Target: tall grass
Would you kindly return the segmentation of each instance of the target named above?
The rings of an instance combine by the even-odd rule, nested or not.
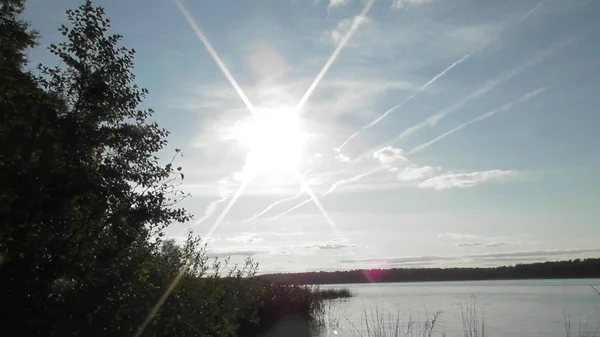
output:
[[[343,320],[338,316],[331,314],[333,308],[330,301],[326,316],[328,331],[332,331],[337,335],[339,330],[351,330],[341,336],[370,337],[431,337],[437,335],[446,336],[446,331],[435,332],[436,324],[442,314],[440,310],[423,322],[415,321],[411,315],[406,320],[399,312],[385,311],[380,307],[376,307],[369,309],[363,307],[363,314],[359,322],[353,322],[346,319],[347,329],[342,329]],[[461,332],[463,337],[483,337],[487,336],[486,325],[486,320],[476,304],[472,302],[461,306]],[[592,287],[598,296],[598,303],[596,307],[597,321],[581,323],[574,325],[565,313],[564,321],[565,337],[600,337],[600,291],[596,288]],[[522,332],[524,337],[528,332]]]
[[[331,308],[326,306],[334,299],[352,297],[351,291],[344,289],[331,289],[323,290],[316,286],[300,286],[274,283],[267,281],[262,282],[264,288],[261,305],[257,309],[257,321],[243,321],[237,334],[242,337],[263,336],[279,336],[304,337],[317,336],[325,326],[326,314]]]
[[[579,323],[577,327],[577,333],[573,332],[574,328],[572,325],[571,319],[565,312],[564,319],[565,337],[575,337],[573,336],[581,337],[600,337],[600,292],[594,285],[589,285],[598,296],[597,299],[598,300],[597,304],[595,308],[597,320],[594,324],[596,326],[590,327],[587,323],[583,324]]]
[[[313,290],[317,297],[321,300],[330,300],[353,297],[353,293],[348,289],[347,288],[335,289],[320,289],[319,287],[315,287]]]
[[[485,337],[485,323],[484,319],[478,311],[475,303],[474,302],[470,305],[465,305],[461,306],[462,327],[463,335],[465,337]]]
[[[431,318],[428,318],[420,324],[410,316],[406,321],[402,319],[402,315],[398,312],[394,314],[392,312],[384,313],[381,308],[377,307],[368,311],[364,309],[363,319],[361,323],[361,328],[356,327],[352,322],[348,321],[352,328],[352,335],[362,337],[431,337],[435,329],[436,323],[441,315],[441,311],[437,311]]]

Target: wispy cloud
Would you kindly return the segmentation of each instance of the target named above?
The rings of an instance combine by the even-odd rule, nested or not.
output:
[[[406,257],[400,257],[378,258],[354,259],[341,260],[340,262],[345,263],[372,263],[395,264],[423,262],[451,260],[455,259],[454,257],[432,256],[410,256]]]
[[[242,233],[240,235],[226,239],[226,241],[234,242],[240,244],[254,244],[259,243],[263,241],[263,238],[258,237],[258,233]]]
[[[344,37],[350,30],[354,30],[358,29],[362,25],[367,24],[370,20],[364,16],[359,15],[350,18],[346,18],[339,21],[335,28],[332,29],[325,32],[326,38],[331,41],[334,45],[338,45],[342,41]]]
[[[323,242],[319,242],[309,243],[302,245],[303,248],[315,248],[325,250],[336,250],[348,248],[358,247],[359,245],[354,243],[350,243],[345,239],[334,239],[332,240]]]
[[[456,244],[457,247],[496,247],[508,245],[510,243],[498,241],[500,242],[490,242],[486,243],[482,242],[465,242]]]
[[[247,257],[256,256],[254,255],[269,253],[269,251],[261,250],[233,250],[229,251],[209,252],[208,255],[210,257],[232,257],[236,256]]]
[[[498,247],[507,245],[512,244],[519,244],[523,242],[519,241],[511,241],[504,237],[486,237],[479,235],[473,234],[451,233],[446,233],[438,236],[438,237],[443,238],[449,238],[457,241],[462,240],[467,240],[455,244],[456,247]]]
[[[202,217],[196,220],[192,226],[192,227],[196,227],[200,225],[206,221],[208,219],[213,216],[213,215],[217,209],[219,204],[227,200],[229,198],[227,197],[223,197],[210,203],[206,208]]]
[[[586,248],[582,249],[567,249],[545,250],[516,251],[473,254],[454,256],[418,256],[398,257],[376,258],[353,259],[339,260],[343,263],[360,264],[380,264],[387,265],[410,264],[412,265],[420,263],[427,264],[436,263],[440,264],[447,263],[471,260],[479,261],[498,260],[498,261],[506,259],[511,261],[528,260],[545,260],[546,257],[561,256],[569,256],[573,257],[585,254],[596,253],[600,252],[600,248]]]
[[[469,188],[490,180],[496,180],[517,174],[517,171],[501,170],[494,170],[471,172],[462,172],[446,171],[445,173],[441,167],[435,167],[428,165],[420,165],[408,159],[402,149],[387,146],[378,150],[373,153],[373,158],[379,161],[380,166],[368,169],[349,178],[345,178],[333,183],[329,190],[322,195],[331,193],[342,185],[355,183],[368,176],[371,176],[376,173],[383,173],[378,176],[378,180],[372,180],[366,183],[386,189],[393,188],[403,188],[411,186],[423,188],[430,188],[436,190],[442,190],[454,188]]]
[[[329,0],[328,9],[329,10],[333,8],[343,6],[348,4],[352,1],[350,0]]]
[[[400,162],[406,162],[409,160],[405,157],[403,149],[398,148],[394,148],[390,146],[387,146],[373,153],[373,158],[379,160],[382,165],[389,165]]]
[[[454,239],[478,239],[482,237],[479,235],[474,234],[454,233],[446,233],[438,235],[438,237],[448,237]]]
[[[393,0],[392,7],[395,8],[401,8],[406,6],[421,5],[436,2],[441,0]]]
[[[517,173],[514,171],[492,170],[488,171],[484,171],[467,173],[449,173],[443,174],[429,178],[419,184],[419,187],[426,188],[431,188],[435,190],[443,190],[453,188],[465,188],[472,187],[480,183],[491,180],[505,178]]]
[[[349,162],[352,160],[349,157],[341,153],[339,153],[339,154],[335,156],[335,159],[339,160],[341,162]]]
[[[498,258],[511,257],[515,258],[524,257],[532,257],[555,256],[570,255],[590,253],[595,253],[600,252],[600,248],[583,248],[581,249],[566,249],[544,250],[523,251],[501,252],[494,253],[474,254],[466,255],[466,257],[477,258]]]
[[[424,166],[420,167],[407,167],[400,171],[396,176],[398,180],[403,181],[423,181],[438,174],[441,170],[441,168],[435,168],[431,166]]]

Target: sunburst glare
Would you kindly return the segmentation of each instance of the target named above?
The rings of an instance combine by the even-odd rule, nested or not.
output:
[[[307,139],[307,133],[303,131],[300,116],[293,109],[281,108],[258,108],[256,114],[240,122],[234,127],[232,137],[238,141],[247,151],[246,161],[243,171],[244,176],[256,177],[264,175],[275,178],[294,175],[301,161],[303,149]]]

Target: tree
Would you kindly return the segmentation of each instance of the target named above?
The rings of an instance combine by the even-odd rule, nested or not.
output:
[[[210,260],[198,237],[190,235],[184,244],[162,239],[164,229],[171,223],[189,221],[190,215],[176,205],[187,195],[177,190],[177,181],[184,178],[181,169],[173,166],[178,150],[170,162],[161,164],[156,154],[165,147],[168,132],[150,121],[153,111],[137,108],[149,91],[135,86],[133,70],[134,51],[120,46],[120,35],[108,35],[109,24],[101,7],[94,7],[89,0],[77,9],[66,12],[71,25],[60,27],[66,41],[49,49],[61,61],[57,67],[38,66],[42,75],[38,77],[25,71],[27,49],[34,45],[35,35],[19,17],[23,10],[23,0],[5,0],[0,5],[0,219],[0,319],[3,330],[21,336],[132,336],[138,331],[153,337],[184,336],[254,336],[278,324],[287,314],[300,312],[312,317],[315,308],[309,289],[273,287],[254,277],[258,265],[249,259],[243,266],[229,266],[227,260]],[[172,294],[163,302],[158,300],[175,284]],[[144,330],[138,328],[149,317],[153,318]],[[158,303],[163,304],[157,312],[150,310]]]
[[[149,91],[134,84],[133,63],[134,51],[119,46],[121,35],[107,35],[110,24],[101,8],[88,1],[78,9],[66,12],[71,26],[63,26],[59,29],[67,41],[49,48],[61,61],[61,67],[39,67],[43,75],[37,78],[24,71],[26,50],[34,44],[35,35],[19,17],[23,9],[23,1],[11,0],[0,4],[0,83],[0,116],[0,216],[2,223],[0,230],[0,318],[5,328],[19,335],[130,335],[147,311],[147,306],[135,307],[136,303],[155,301],[143,293],[143,289],[154,289],[156,285],[145,283],[143,269],[153,255],[165,227],[174,222],[184,222],[190,219],[189,213],[175,205],[186,195],[176,189],[175,180],[184,176],[171,163],[162,166],[155,154],[165,147],[168,132],[149,120],[154,112],[137,108]]]

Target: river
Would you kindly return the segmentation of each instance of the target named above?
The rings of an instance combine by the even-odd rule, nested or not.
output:
[[[600,336],[600,297],[590,285],[600,289],[600,279],[558,279],[554,280],[523,280],[399,283],[327,285],[320,288],[349,288],[355,296],[349,299],[337,300],[326,304],[325,325],[320,336],[370,336],[395,336],[392,332],[398,323],[402,332],[399,336],[423,336],[424,325],[439,311],[432,336],[465,336],[463,323],[472,323],[471,336],[477,336],[473,333],[476,329],[481,337],[482,323],[485,336],[523,336],[566,337],[569,329],[572,336]],[[374,334],[384,329],[386,333]]]

